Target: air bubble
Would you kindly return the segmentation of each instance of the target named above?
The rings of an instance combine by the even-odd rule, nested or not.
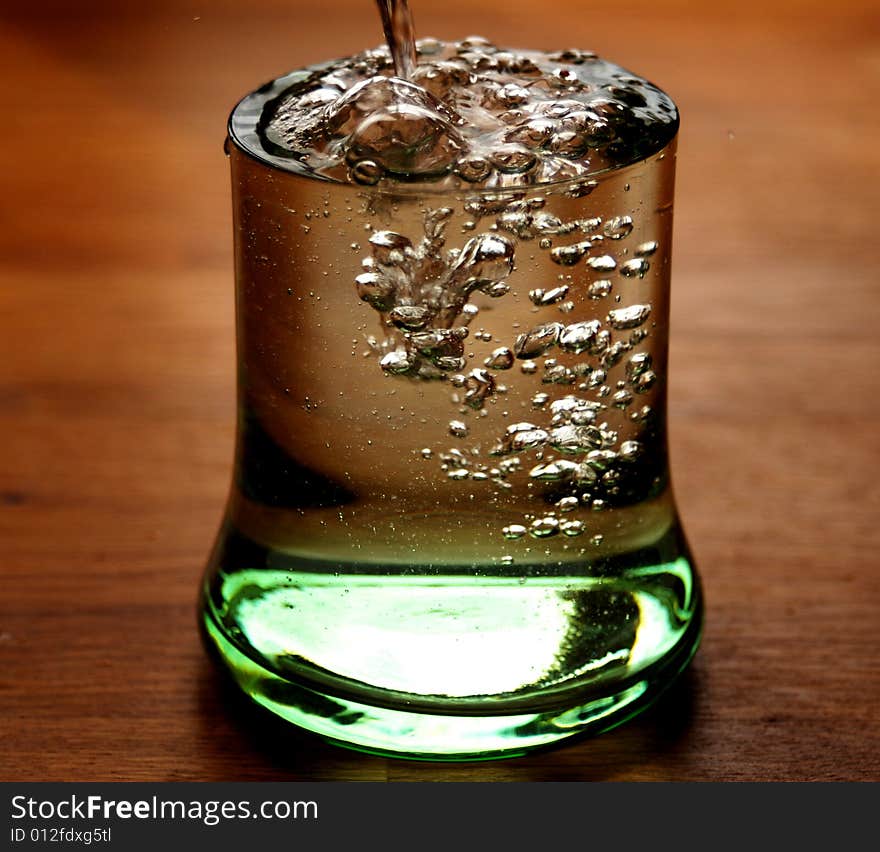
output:
[[[602,408],[601,404],[596,403],[573,395],[568,395],[551,403],[550,409],[554,417],[564,417],[566,420],[572,417],[575,412],[586,410],[596,410]]]
[[[517,337],[514,347],[515,356],[520,359],[530,359],[541,355],[556,344],[560,334],[564,327],[561,323],[553,322],[538,326],[530,331]]]
[[[470,373],[467,378],[465,385],[467,389],[464,400],[465,404],[471,408],[478,410],[482,408],[486,399],[495,392],[495,381],[491,374],[487,370],[480,368],[475,368]]]
[[[630,344],[624,341],[616,341],[607,348],[603,354],[602,359],[602,366],[609,369],[619,363],[625,354],[631,348]]]
[[[550,400],[549,394],[543,392],[539,392],[534,395],[531,400],[531,403],[534,408],[540,408],[544,406]]]
[[[606,378],[606,374],[605,370],[600,369],[598,370],[594,370],[590,375],[588,381],[588,386],[591,388],[596,388],[603,384]]]
[[[593,450],[587,454],[586,462],[592,469],[604,472],[612,464],[617,460],[617,454],[611,450],[603,449]]]
[[[396,232],[388,230],[382,230],[372,234],[369,240],[373,256],[378,263],[388,265],[399,265],[403,263],[407,255],[412,249],[412,243],[408,238]]]
[[[585,526],[583,522],[579,520],[564,520],[560,522],[560,530],[565,536],[573,537],[581,535],[585,530]],[[577,503],[576,497],[574,501]]]
[[[565,454],[583,454],[602,446],[603,440],[601,431],[593,426],[584,426],[564,425],[551,430],[549,434],[549,444],[558,451]]]
[[[592,299],[596,300],[607,297],[610,293],[612,289],[612,281],[605,279],[600,279],[591,283],[588,288],[588,296]]]
[[[563,365],[557,365],[555,364],[546,368],[541,381],[546,384],[551,384],[568,385],[573,384],[576,379],[576,374],[569,368]]]
[[[587,241],[565,246],[555,248],[550,251],[550,256],[552,261],[560,265],[567,266],[572,266],[578,263],[591,248],[591,244]],[[587,262],[597,260],[594,258],[590,258]]]
[[[569,512],[575,510],[578,506],[579,502],[577,497],[569,496],[561,499],[555,504],[557,509],[561,512]]]
[[[619,240],[624,238],[632,232],[633,228],[633,222],[631,216],[616,216],[606,221],[603,231],[604,235],[614,240]]]
[[[463,180],[474,183],[482,181],[491,174],[493,167],[491,163],[483,157],[475,156],[470,156],[458,160],[455,167],[455,171]]]
[[[444,46],[442,42],[434,38],[431,37],[418,39],[415,44],[418,55],[433,55],[441,52]]]
[[[641,394],[647,393],[653,386],[656,383],[657,377],[653,371],[649,370],[639,376],[635,383],[634,389],[636,393]]]
[[[407,372],[415,367],[415,362],[405,350],[401,349],[397,349],[387,353],[380,361],[380,366],[386,373],[399,374]]]
[[[554,215],[547,213],[540,213],[533,217],[533,226],[537,232],[547,234],[553,234],[568,233],[575,229],[573,226],[564,225],[561,219]]]
[[[369,186],[374,185],[379,182],[384,174],[384,169],[374,161],[369,159],[363,159],[353,164],[349,172],[353,181],[360,184]]]
[[[600,119],[593,119],[585,127],[588,148],[600,148],[605,146],[613,140],[615,136],[615,131],[612,125],[607,121]]]
[[[578,466],[576,463],[566,460],[557,460],[555,461],[538,465],[532,468],[529,474],[530,478],[534,480],[547,481],[555,482],[568,480],[577,473]]]
[[[595,346],[599,332],[602,324],[597,320],[589,320],[568,325],[562,330],[559,336],[559,346],[566,351],[578,354],[586,350],[592,350]]]
[[[652,360],[650,353],[641,353],[635,353],[629,360],[626,366],[626,374],[627,380],[631,382],[651,368]]]
[[[633,394],[624,389],[619,391],[614,394],[612,403],[614,407],[624,409],[633,403]]]
[[[584,180],[573,184],[568,190],[567,194],[573,198],[580,198],[585,197],[592,193],[594,189],[598,186],[598,182],[595,180],[589,179],[591,180]]]
[[[555,153],[570,159],[577,159],[584,153],[588,146],[588,138],[584,133],[580,133],[573,130],[563,130],[554,134],[548,145],[549,149]]]
[[[524,210],[508,210],[501,214],[496,221],[497,227],[515,234],[519,239],[528,240],[534,238],[534,232],[532,226],[532,218],[529,212]]]
[[[583,219],[577,221],[577,227],[585,234],[591,234],[597,230],[602,225],[602,221],[601,217],[593,217],[589,218]],[[602,240],[602,236],[597,236],[597,240]]]
[[[559,522],[554,516],[548,516],[536,519],[529,525],[529,533],[532,537],[539,538],[544,538],[556,535],[559,531]]]
[[[582,487],[589,487],[597,481],[598,476],[595,470],[587,464],[578,464],[578,468],[573,479]]]
[[[628,278],[644,278],[650,268],[649,262],[643,258],[634,258],[623,263],[620,269],[620,274]]]
[[[610,272],[616,269],[617,264],[613,257],[606,255],[597,256],[588,258],[586,262],[589,267],[595,271],[600,272]]]
[[[520,459],[516,457],[501,462],[499,466],[501,475],[504,476],[515,472],[520,469],[521,465]]]
[[[412,330],[418,330],[424,328],[427,324],[431,317],[431,310],[425,307],[412,305],[410,306],[397,306],[390,312],[389,317],[397,327]]]
[[[539,428],[534,428],[529,430],[519,431],[514,434],[510,437],[510,447],[513,452],[520,452],[538,448],[545,444],[549,436],[547,431]]]
[[[539,148],[547,144],[553,135],[555,126],[553,122],[542,118],[534,118],[508,131],[505,137],[506,141],[520,144],[531,149]]]
[[[511,540],[515,540],[524,537],[528,531],[525,526],[518,524],[511,524],[503,528],[502,533],[505,538]]]
[[[374,272],[364,272],[356,277],[355,282],[356,288],[359,298],[381,312],[387,311],[393,306],[395,293],[393,284],[381,275]]]
[[[548,55],[548,59],[558,62],[564,62],[578,65],[583,63],[588,60],[593,60],[597,58],[595,53],[574,48],[561,50]]]
[[[515,358],[513,351],[507,347],[498,347],[491,354],[484,362],[486,367],[497,370],[505,370],[509,369],[513,366]]]
[[[511,107],[526,103],[530,98],[528,90],[515,83],[508,83],[503,85],[496,94],[497,101],[506,107]]]
[[[620,447],[620,457],[626,461],[632,461],[638,458],[643,453],[643,447],[639,442],[632,440],[623,442]]]
[[[560,302],[567,296],[569,289],[569,285],[562,285],[549,290],[537,289],[529,291],[529,299],[537,306],[545,306],[554,304]]]
[[[595,422],[596,418],[596,411],[591,409],[580,409],[571,413],[570,418],[570,422],[575,425],[589,425]]]
[[[500,171],[509,174],[519,174],[527,172],[534,168],[537,163],[537,157],[532,151],[515,145],[500,146],[492,151],[490,158],[491,163]]]
[[[610,311],[607,317],[607,322],[614,328],[618,330],[631,329],[640,325],[646,321],[651,312],[651,306],[647,304],[638,304]]]
[[[347,157],[350,162],[357,163],[368,160],[391,173],[402,176],[425,175],[441,175],[450,170],[465,144],[455,127],[439,110],[440,103],[418,87],[412,86],[433,103],[428,107],[413,103],[399,102],[368,115],[353,131],[347,141]]]

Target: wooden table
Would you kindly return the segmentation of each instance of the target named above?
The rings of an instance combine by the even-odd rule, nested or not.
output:
[[[234,370],[231,249],[227,165],[221,152],[226,114],[239,95],[289,67],[354,51],[379,40],[379,22],[369,0],[336,0],[323,18],[295,0],[117,3],[44,3],[4,12],[0,26],[0,77],[4,100],[0,216],[0,777],[6,780],[340,779],[345,780],[855,780],[880,778],[880,667],[877,662],[880,544],[878,509],[880,317],[878,288],[880,20],[873,0],[769,2],[695,4],[677,0],[588,5],[562,0],[537,16],[523,0],[415,2],[418,32],[453,38],[480,31],[505,44],[591,47],[654,79],[677,98],[683,114],[677,195],[670,418],[674,476],[679,502],[701,569],[709,605],[704,643],[691,670],[655,710],[614,732],[532,757],[488,764],[431,765],[356,755],[260,720],[223,685],[201,649],[195,626],[195,590],[228,490],[232,450]]]

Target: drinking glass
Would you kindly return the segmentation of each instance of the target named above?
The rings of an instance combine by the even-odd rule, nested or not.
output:
[[[670,484],[666,428],[671,243],[677,119],[663,138],[648,139],[637,162],[540,186],[477,188],[426,182],[368,186],[322,179],[264,145],[258,128],[263,107],[307,72],[293,72],[245,98],[231,115],[227,147],[232,171],[237,319],[238,409],[234,478],[224,520],[204,577],[201,612],[206,639],[242,690],[261,706],[331,742],[374,753],[442,760],[513,756],[581,733],[605,731],[648,706],[687,664],[699,642],[702,608],[698,577],[683,534]]]

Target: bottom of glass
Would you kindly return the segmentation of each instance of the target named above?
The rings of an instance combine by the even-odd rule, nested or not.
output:
[[[210,607],[203,607],[203,627],[206,641],[237,684],[253,701],[289,722],[338,746],[383,756],[438,761],[486,760],[520,756],[534,750],[553,746],[577,735],[597,735],[620,725],[648,708],[687,666],[699,645],[702,623],[702,604],[698,595],[686,629],[664,656],[633,676],[554,693],[553,706],[530,710],[526,705],[517,712],[494,712],[491,698],[479,705],[464,701],[458,710],[452,701],[438,712],[426,706],[407,708],[407,701],[382,706],[355,700],[283,677],[240,651],[213,617]]]

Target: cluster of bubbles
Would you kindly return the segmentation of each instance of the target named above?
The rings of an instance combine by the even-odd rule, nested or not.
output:
[[[510,291],[506,280],[514,268],[514,243],[498,233],[486,233],[469,239],[461,249],[445,250],[446,228],[453,211],[450,207],[428,211],[424,221],[424,236],[416,245],[404,235],[389,230],[375,231],[370,238],[371,255],[363,260],[363,271],[355,281],[358,296],[382,315],[387,334],[377,345],[380,351],[380,366],[387,373],[413,376],[425,379],[442,379],[465,368],[465,341],[469,334],[469,324],[479,311],[469,300],[476,291],[497,299]],[[482,408],[484,400],[496,391],[494,379],[488,369],[477,368],[458,380],[466,388],[465,404],[475,409]],[[491,363],[498,369],[506,355],[498,349]]]
[[[422,234],[415,239],[393,230],[374,230],[355,285],[359,297],[381,316],[382,336],[370,339],[381,370],[392,377],[449,382],[457,415],[448,422],[448,436],[459,445],[440,451],[424,448],[425,459],[437,457],[444,476],[452,482],[487,482],[500,493],[521,480],[548,504],[545,511],[526,515],[500,531],[507,540],[589,535],[589,517],[579,510],[600,511],[613,502],[646,452],[640,428],[652,418],[651,407],[636,402],[657,383],[650,353],[638,349],[650,332],[652,305],[644,301],[622,302],[620,283],[645,279],[658,246],[655,242],[627,245],[636,225],[629,214],[564,220],[547,209],[545,198],[527,194],[526,186],[565,183],[553,190],[579,199],[596,189],[595,173],[630,164],[661,148],[675,133],[678,115],[670,99],[651,84],[589,52],[574,50],[553,53],[501,50],[480,37],[452,43],[424,39],[411,51],[396,54],[398,77],[388,48],[381,48],[311,69],[265,105],[257,131],[266,150],[313,174],[363,185],[430,181],[444,189],[474,188],[463,201],[464,233],[489,225],[456,248],[446,247],[453,208],[440,206],[425,213]],[[471,331],[478,294],[495,300],[509,294],[517,244],[533,241],[559,271],[556,284],[526,291],[530,304],[545,317],[477,359],[474,344],[493,340],[486,330]],[[509,424],[490,446],[468,446],[471,418],[488,416],[487,403],[508,392],[502,376],[515,368],[547,388],[533,393],[529,418]],[[597,303],[590,319],[566,322],[577,301]],[[586,280],[575,285],[574,267],[585,270]],[[620,417],[637,428],[621,429]],[[600,309],[613,295],[614,307]]]
[[[663,146],[674,134],[679,120],[673,103],[664,93],[646,81],[588,51],[568,50],[553,53],[502,49],[477,36],[453,43],[426,38],[416,43],[417,63],[406,80],[396,76],[389,49],[382,47],[313,68],[266,105],[257,130],[267,152],[299,162],[305,170],[334,179],[372,185],[383,181],[444,181],[452,185],[512,187],[570,180],[598,171],[630,164]]]
[[[473,341],[492,342],[492,335],[482,330],[471,333],[470,326],[480,310],[469,299],[478,292],[497,299],[508,294],[517,243],[551,233],[555,236],[593,234],[601,239],[589,243],[569,265],[607,257],[594,272],[607,277],[527,291],[535,310],[556,308],[562,312],[570,294],[596,302],[609,296],[613,289],[612,277],[636,278],[612,254],[599,254],[603,240],[625,240],[634,229],[630,216],[562,221],[543,212],[544,199],[511,197],[501,200],[483,197],[465,202],[465,211],[476,218],[492,216],[491,229],[467,240],[461,248],[446,248],[450,208],[431,209],[424,217],[424,235],[416,242],[394,231],[375,231],[370,238],[370,252],[355,283],[359,297],[380,313],[385,334],[372,342],[384,373],[414,379],[447,381],[453,388],[452,400],[461,414],[448,422],[449,437],[460,441],[470,436],[469,416],[486,415],[485,403],[507,391],[502,375],[517,368],[523,375],[534,375],[547,390],[537,391],[531,398],[532,419],[509,424],[485,454],[477,447],[421,450],[426,459],[438,457],[442,473],[453,482],[489,482],[499,490],[512,489],[511,478],[523,475],[539,492],[549,487],[555,496],[555,511],[531,516],[502,529],[506,539],[583,536],[590,524],[581,517],[561,517],[576,509],[601,510],[620,493],[619,480],[646,452],[642,442],[626,437],[608,421],[615,409],[637,426],[652,418],[651,406],[635,403],[657,383],[650,352],[638,350],[650,331],[652,305],[646,302],[620,303],[601,312],[599,317],[571,322],[556,320],[538,322],[496,346],[474,367]],[[659,245],[646,241],[623,254],[644,263],[645,274]],[[616,383],[608,375],[620,364]]]

